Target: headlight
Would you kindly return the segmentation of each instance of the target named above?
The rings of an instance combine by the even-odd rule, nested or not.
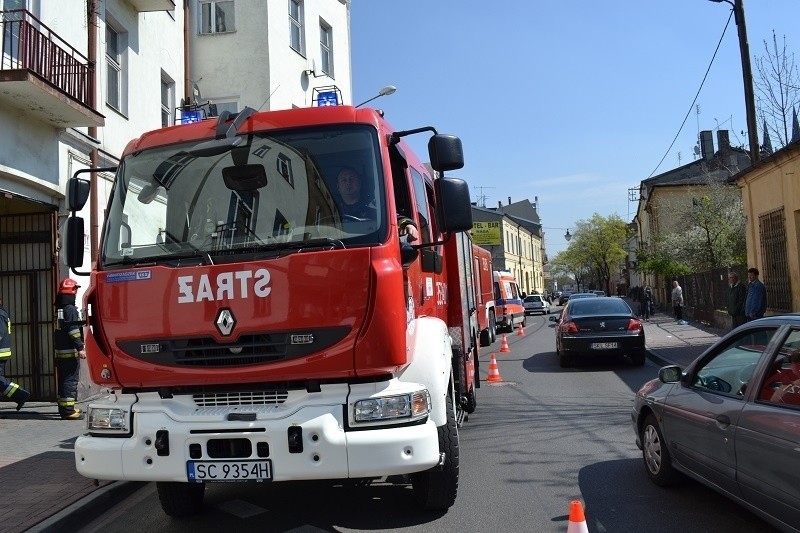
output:
[[[392,396],[371,398],[357,401],[354,405],[354,421],[359,422],[366,422],[405,419],[412,420],[426,416],[430,411],[430,397],[427,390],[407,394]]]
[[[129,429],[129,420],[128,411],[119,408],[93,407],[89,406],[87,420],[87,428],[91,431],[110,431],[123,433],[127,433]]]

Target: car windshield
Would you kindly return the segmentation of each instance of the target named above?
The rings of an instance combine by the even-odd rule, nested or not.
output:
[[[387,235],[382,172],[377,134],[373,127],[358,125],[341,125],[245,134],[237,147],[233,143],[222,149],[203,150],[197,142],[171,145],[132,153],[121,162],[110,201],[102,248],[104,265],[137,263],[143,261],[166,261],[191,255],[210,257],[215,254],[233,255],[261,250],[298,249],[326,243],[337,248],[380,243]],[[345,166],[360,175],[361,201],[371,216],[362,218],[343,214],[337,184],[337,175]]]
[[[623,314],[627,315],[631,314],[631,309],[622,299],[614,298],[588,298],[586,299],[573,300],[570,304],[570,315],[575,316],[612,315],[619,314]]]

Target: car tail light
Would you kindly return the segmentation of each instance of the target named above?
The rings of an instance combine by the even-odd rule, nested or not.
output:
[[[643,328],[642,322],[636,319],[631,319],[629,322],[627,329],[629,331],[641,331]]]
[[[579,329],[575,323],[571,321],[570,321],[561,325],[561,331],[564,333],[578,333]]]

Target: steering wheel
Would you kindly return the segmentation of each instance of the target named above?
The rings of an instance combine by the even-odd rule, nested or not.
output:
[[[728,393],[732,390],[731,384],[714,375],[707,376],[698,376],[699,380],[699,383],[701,386],[710,390]]]

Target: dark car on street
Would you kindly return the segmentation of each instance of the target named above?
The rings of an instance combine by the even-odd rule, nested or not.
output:
[[[684,370],[674,365],[662,367],[657,378],[644,384],[636,394],[631,415],[637,446],[642,450],[645,471],[652,481],[659,486],[670,486],[686,475],[730,498],[782,531],[800,531],[800,315],[784,315],[765,318],[744,324],[715,343]]]
[[[625,301],[619,298],[600,298],[592,293],[592,297],[574,299],[570,299],[558,317],[552,316],[550,320],[556,322],[556,352],[561,367],[569,367],[580,359],[595,357],[607,359],[612,357],[621,358],[626,354],[635,365],[643,365],[646,357],[644,328],[642,323],[634,314]]]
[[[567,302],[569,298],[569,297],[574,293],[567,291],[560,293],[558,301],[558,305],[563,305]]]

